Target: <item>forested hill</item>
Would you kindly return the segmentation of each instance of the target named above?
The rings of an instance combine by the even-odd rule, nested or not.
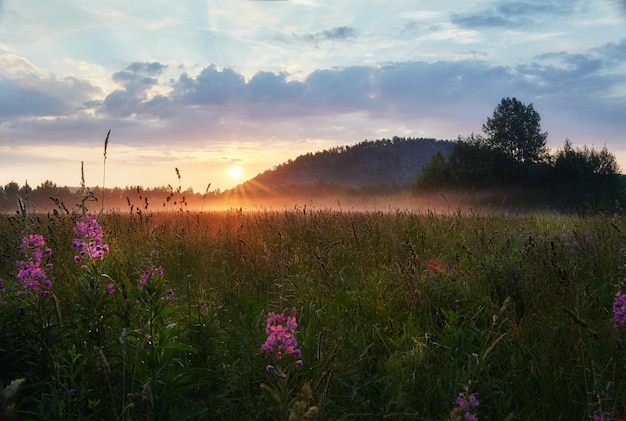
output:
[[[455,142],[434,139],[393,137],[393,139],[369,140],[350,146],[341,146],[318,152],[305,154],[278,166],[259,175],[247,183],[273,188],[278,188],[287,186],[323,183],[354,187],[360,187],[372,185],[386,185],[403,186],[415,182],[423,165],[430,161],[433,154],[440,152],[447,157],[452,150]]]

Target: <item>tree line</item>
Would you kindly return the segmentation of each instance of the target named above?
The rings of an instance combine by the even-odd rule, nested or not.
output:
[[[429,162],[423,166],[415,184],[417,191],[442,189],[533,188],[536,194],[558,208],[605,207],[622,207],[625,197],[625,177],[620,175],[615,156],[604,147],[600,151],[586,146],[575,148],[567,138],[563,147],[551,153],[546,146],[547,133],[541,131],[541,117],[532,104],[526,105],[515,98],[504,98],[494,111],[493,115],[482,126],[483,134],[472,134],[466,137],[459,137],[449,155],[435,153]]]
[[[190,188],[184,190],[180,187],[164,186],[149,188],[134,186],[107,188],[93,187],[72,188],[65,186],[59,186],[53,182],[48,180],[33,188],[27,182],[21,186],[16,182],[12,181],[0,187],[0,212],[12,212],[22,208],[32,208],[36,210],[53,210],[67,213],[80,212],[81,206],[87,206],[91,209],[98,210],[102,208],[122,210],[127,208],[131,212],[139,212],[151,210],[187,210],[200,208],[210,203],[221,194],[219,189],[212,191],[207,190],[204,194],[195,192]]]

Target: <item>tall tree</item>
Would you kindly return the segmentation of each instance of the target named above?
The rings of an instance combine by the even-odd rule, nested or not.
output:
[[[547,155],[546,143],[547,139],[547,132],[542,133],[540,125],[541,117],[532,104],[526,105],[515,98],[504,98],[496,108],[492,117],[487,119],[482,128],[487,137],[486,141],[493,148],[501,151],[518,162],[529,163],[541,162]]]

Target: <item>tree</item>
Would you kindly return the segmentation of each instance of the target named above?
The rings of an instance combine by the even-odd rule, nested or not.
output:
[[[563,148],[556,153],[554,160],[553,181],[557,190],[554,196],[558,198],[561,205],[576,207],[585,206],[610,206],[623,197],[623,189],[620,179],[619,170],[615,156],[604,147],[600,152],[586,146],[574,148],[569,140],[566,140]]]
[[[9,208],[16,208],[17,206],[18,195],[20,190],[19,184],[13,181],[12,181],[5,185],[4,189],[6,196],[6,200]]]
[[[449,172],[453,183],[458,186],[463,187],[483,187],[492,186],[509,182],[516,179],[515,174],[516,166],[510,157],[498,149],[491,147],[483,137],[472,133],[469,137],[463,138],[459,136],[458,140],[452,152],[448,158]]]
[[[607,150],[606,146],[599,152],[593,148],[589,149],[586,145],[581,148],[574,148],[568,138],[562,150],[557,152],[554,166],[557,177],[565,180],[577,182],[582,180],[597,177],[612,177],[619,174],[619,170],[615,156]]]
[[[547,155],[547,150],[546,146],[547,132],[541,133],[540,123],[541,118],[538,112],[534,110],[532,103],[527,106],[515,98],[504,98],[496,108],[492,117],[488,118],[482,129],[487,136],[486,141],[491,147],[500,151],[521,163],[535,163],[542,162]]]
[[[423,165],[421,173],[417,179],[416,185],[417,189],[424,188],[441,187],[449,182],[449,170],[446,164],[446,159],[442,153],[439,151],[432,156],[430,161]]]

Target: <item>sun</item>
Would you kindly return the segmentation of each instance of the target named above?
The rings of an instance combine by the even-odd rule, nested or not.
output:
[[[244,171],[242,167],[238,166],[231,166],[227,171],[229,177],[235,180],[241,179]]]

